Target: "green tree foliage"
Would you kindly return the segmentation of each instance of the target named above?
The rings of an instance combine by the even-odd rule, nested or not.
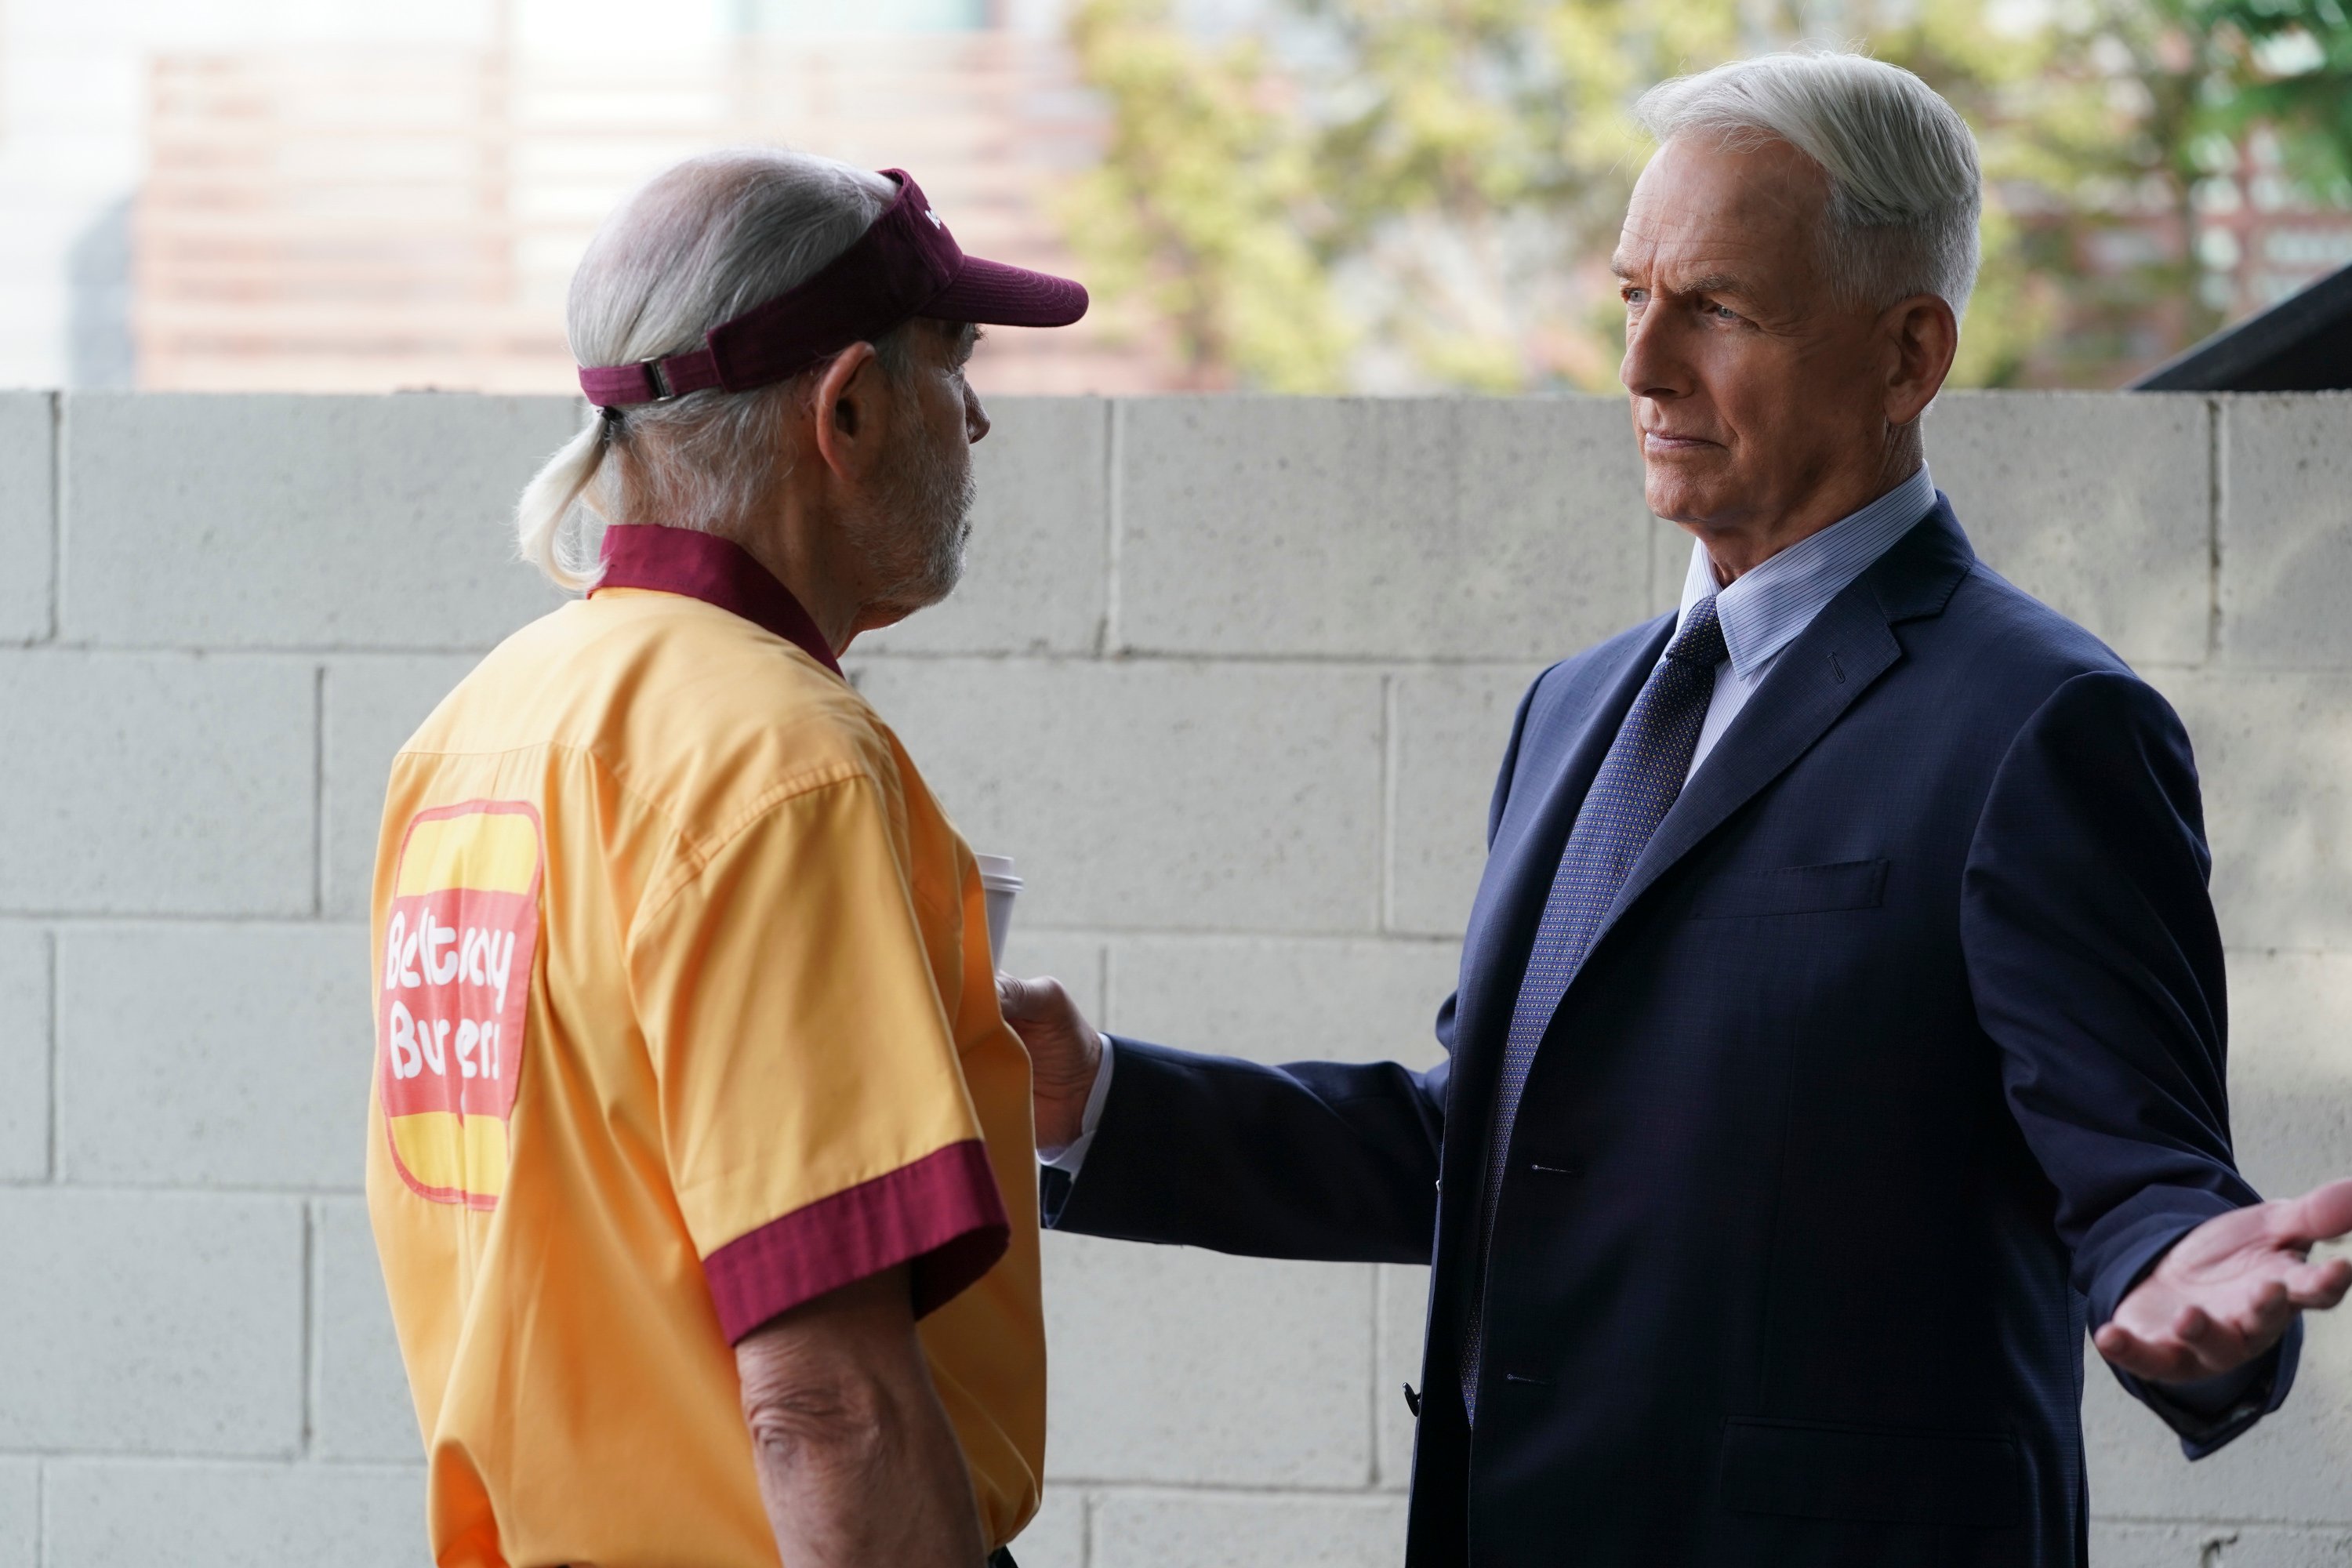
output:
[[[2309,185],[2343,196],[2352,185],[2352,14],[2343,0],[2200,0],[2179,12],[2180,29],[2202,41],[2210,83],[2206,117],[2221,132],[2240,133],[2257,124],[2273,128],[2284,136],[2291,167]]]
[[[1199,44],[1171,25],[1163,7],[1092,2],[1073,16],[1073,37],[1087,79],[1107,95],[1115,110],[1106,157],[1076,191],[1072,214],[1097,290],[1112,298],[1139,294],[1172,330],[1185,363],[1204,386],[1239,382],[1279,391],[1321,391],[1339,384],[1353,336],[1330,295],[1328,255],[1302,225],[1319,205],[1307,142],[1257,41],[1244,38],[1219,47]]]
[[[1605,268],[1627,195],[1650,148],[1631,120],[1632,101],[1652,82],[1808,36],[1801,0],[1270,0],[1261,30],[1219,40],[1188,33],[1164,0],[1081,0],[1072,27],[1082,70],[1112,110],[1108,154],[1073,202],[1071,231],[1108,295],[1141,298],[1171,327],[1196,384],[1302,390],[1446,386],[1485,390],[1613,385],[1622,320]],[[1954,102],[1978,132],[1988,178],[1984,267],[1956,376],[1960,384],[2002,384],[2030,374],[2061,317],[2114,318],[2117,333],[2191,290],[2190,196],[2217,138],[2229,146],[2258,121],[2292,129],[2315,169],[2352,143],[2352,38],[2335,0],[2064,0],[2003,21],[2000,0],[1843,0],[1838,31],[1918,74]],[[2179,214],[2179,246],[2118,275],[2085,278],[2076,260],[2091,230],[2123,225],[2157,198]],[[2082,379],[2081,367],[2042,363],[2044,379]],[[2173,324],[2174,336],[2210,325],[2193,315]]]

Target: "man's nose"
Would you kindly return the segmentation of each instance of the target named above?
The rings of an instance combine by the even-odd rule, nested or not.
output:
[[[1620,370],[1621,383],[1636,397],[1672,399],[1690,391],[1688,367],[1675,348],[1675,334],[1665,313],[1654,308],[1627,321],[1626,345]]]
[[[966,420],[969,442],[976,443],[984,438],[992,429],[992,423],[975,391],[967,384],[964,390]]]

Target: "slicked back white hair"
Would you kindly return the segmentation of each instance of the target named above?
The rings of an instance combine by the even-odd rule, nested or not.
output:
[[[1661,143],[1682,134],[1713,134],[1726,146],[1745,150],[1776,139],[1794,147],[1824,170],[1829,186],[1825,258],[1833,285],[1844,303],[1874,310],[1919,294],[1937,294],[1963,317],[1979,267],[1981,178],[1974,137],[1958,111],[1914,73],[1849,51],[1808,51],[1761,56],[1658,84],[1637,100],[1635,117]]]
[[[576,363],[590,366],[626,364],[698,348],[708,330],[803,282],[853,244],[896,197],[898,186],[883,175],[810,154],[773,149],[737,149],[688,159],[648,182],[608,218],[593,239],[572,279],[567,310],[568,337]],[[602,526],[608,521],[653,522],[725,534],[740,526],[767,500],[781,475],[776,430],[785,400],[803,395],[811,372],[782,384],[736,394],[709,389],[599,416],[545,463],[517,503],[516,526],[520,552],[562,586],[578,589],[595,580]],[[875,345],[887,372],[904,372],[904,328]]]

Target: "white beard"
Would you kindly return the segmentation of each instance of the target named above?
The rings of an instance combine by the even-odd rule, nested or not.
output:
[[[918,426],[908,426],[909,437],[888,464],[872,511],[851,520],[851,527],[883,587],[878,600],[903,614],[940,603],[953,592],[963,573],[976,487],[968,458],[961,468]]]

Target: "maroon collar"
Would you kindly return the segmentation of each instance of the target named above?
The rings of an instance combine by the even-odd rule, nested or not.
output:
[[[736,615],[799,647],[837,677],[843,671],[811,616],[787,587],[750,553],[733,542],[702,531],[661,525],[608,525],[601,547],[604,568],[596,586],[656,590],[693,597]]]

